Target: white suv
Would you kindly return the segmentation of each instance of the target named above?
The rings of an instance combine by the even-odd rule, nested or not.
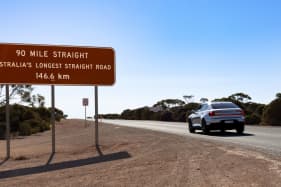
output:
[[[198,129],[202,130],[204,134],[208,134],[210,130],[222,130],[220,131],[236,129],[237,133],[242,134],[244,131],[245,115],[243,110],[233,103],[231,102],[212,102],[210,103],[205,103],[201,104],[200,108],[192,113],[192,114],[188,116],[189,132],[194,133],[196,129]]]

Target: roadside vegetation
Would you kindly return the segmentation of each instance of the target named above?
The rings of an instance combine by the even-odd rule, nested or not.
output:
[[[167,99],[159,101],[157,103],[150,107],[147,106],[135,109],[128,109],[124,110],[121,114],[106,114],[99,116],[107,119],[117,119],[140,120],[149,120],[166,121],[185,122],[187,117],[192,113],[192,110],[197,110],[201,103],[191,101],[194,96],[190,95],[187,95],[182,97],[185,101],[178,99]],[[276,98],[272,102],[267,105],[259,103],[253,102],[250,96],[244,93],[236,93],[226,97],[215,99],[212,101],[229,101],[235,103],[245,111],[245,118],[246,124],[253,125],[253,124],[279,126],[281,126],[281,93],[276,94]],[[201,98],[199,102],[208,102],[208,98]]]
[[[23,86],[13,85],[10,89],[10,95],[11,101],[16,100],[21,104],[15,104],[9,105],[10,115],[10,128],[12,136],[19,136],[17,135],[27,136],[36,133],[45,131],[50,129],[51,112],[51,108],[47,108],[44,106],[45,100],[43,96],[39,95],[32,95],[33,88],[28,85]],[[3,94],[3,85],[0,88],[0,139],[5,138],[6,126],[6,119],[5,102],[6,104],[5,98]],[[66,115],[60,110],[56,108],[55,111],[55,117],[56,121],[60,121],[62,119],[66,118]]]

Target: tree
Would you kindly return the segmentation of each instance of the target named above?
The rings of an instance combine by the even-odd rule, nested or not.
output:
[[[186,103],[184,101],[177,99],[167,99],[159,101],[152,107],[161,107],[162,110],[166,110],[171,108],[173,107],[182,106]]]
[[[44,107],[45,103],[45,97],[39,94],[35,95],[32,95],[30,103],[31,106],[34,107],[37,105],[39,107]]]
[[[244,103],[249,101],[250,99],[251,101],[251,97],[248,95],[244,93],[240,92],[241,93],[236,93],[229,96],[230,99],[238,101]]]
[[[228,97],[225,97],[221,98],[217,98],[211,101],[214,102],[228,102],[226,101],[231,102],[234,101]]]
[[[33,90],[32,86],[30,85],[10,85],[9,88],[9,94],[10,100],[15,100],[19,99],[20,101],[30,103],[31,101],[31,93]],[[1,85],[0,88],[0,106],[2,106],[6,103],[5,86],[6,85]]]
[[[209,101],[208,98],[201,98],[200,101],[201,103],[205,103]]]
[[[281,99],[281,93],[277,93],[276,96],[278,99]]]
[[[183,97],[187,104],[191,102],[191,100],[195,97],[192,95],[184,95]]]
[[[14,100],[26,103],[33,107],[37,105],[39,107],[44,107],[45,103],[45,97],[39,94],[35,95],[32,95],[32,91],[35,89],[30,85],[9,85],[9,97],[11,101]],[[0,106],[1,106],[5,105],[6,101],[5,89],[5,85],[1,85],[0,88]]]

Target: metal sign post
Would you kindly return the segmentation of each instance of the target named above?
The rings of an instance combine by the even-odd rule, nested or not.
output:
[[[99,144],[98,137],[98,86],[95,86],[95,140],[96,148]]]
[[[52,154],[56,153],[55,152],[55,89],[54,85],[51,85],[51,117],[52,133]]]
[[[86,105],[85,107],[85,127],[87,127],[87,123],[86,110]]]
[[[9,159],[10,157],[10,116],[9,101],[9,85],[6,85],[6,159]]]
[[[88,98],[83,98],[82,100],[82,104],[85,108],[85,127],[87,127],[87,123],[86,110],[86,106],[87,108],[89,101],[88,103]]]

